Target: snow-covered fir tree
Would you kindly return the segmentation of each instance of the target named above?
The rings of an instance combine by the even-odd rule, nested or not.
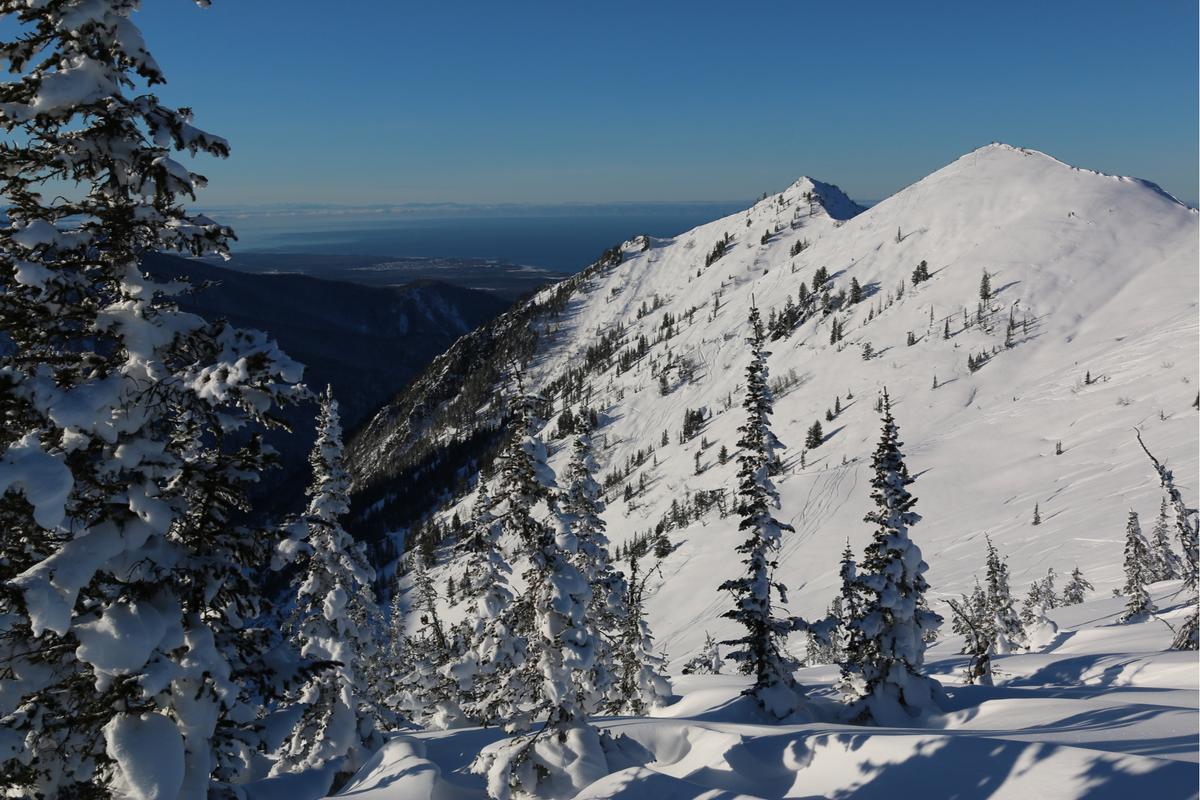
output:
[[[155,793],[163,797],[204,798],[212,785],[239,779],[260,739],[254,708],[281,691],[280,679],[295,669],[273,633],[252,623],[263,616],[257,572],[269,561],[273,535],[246,524],[247,488],[273,462],[258,433],[275,423],[274,408],[294,397],[300,369],[263,336],[180,312],[168,298],[182,287],[154,284],[139,268],[144,252],[224,253],[231,230],[184,208],[205,181],[173,158],[174,151],[225,157],[228,143],[193,126],[190,111],[161,104],[151,88],[166,81],[131,17],[137,3],[99,0],[91,3],[7,3],[4,63],[11,80],[0,85],[0,122],[11,136],[0,152],[0,191],[7,203],[0,234],[0,519],[4,532],[0,551],[0,727],[8,744],[0,752],[0,793],[28,796],[82,797]],[[155,770],[144,770],[130,759],[153,752]]]
[[[462,726],[470,721],[463,711],[464,693],[453,671],[455,666],[460,663],[467,646],[462,627],[447,631],[439,612],[439,596],[433,579],[415,551],[410,558],[412,566],[408,616],[417,620],[417,633],[410,635],[404,634],[404,658],[395,705],[404,716],[426,727],[443,729]]]
[[[481,473],[472,505],[470,515],[461,538],[456,544],[455,551],[465,554],[463,571],[459,585],[460,594],[465,597],[472,593],[471,587],[475,586],[480,582],[473,573],[480,568],[487,568],[477,562],[480,556],[488,558],[496,548],[496,541],[498,534],[497,520],[492,512],[493,502],[489,492],[486,478]]]
[[[1054,567],[1050,565],[1047,569],[1046,575],[1040,580],[1039,593],[1042,605],[1046,609],[1055,609],[1059,604],[1059,598],[1055,589],[1055,585],[1057,580],[1057,573]]]
[[[281,750],[273,771],[277,774],[336,765],[339,772],[348,773],[359,768],[367,748],[380,744],[377,709],[368,694],[367,670],[378,645],[375,597],[371,588],[375,576],[362,547],[344,529],[340,519],[349,512],[348,477],[343,465],[343,442],[338,405],[329,386],[321,397],[317,425],[317,436],[309,460],[313,474],[306,514],[290,529],[303,539],[286,539],[281,549],[299,562],[294,609],[287,626],[302,656],[317,662],[337,662],[336,667],[319,671],[306,686],[299,698],[303,713]]]
[[[705,641],[700,650],[684,664],[681,670],[682,674],[720,674],[722,660],[719,650],[719,644],[710,634],[706,633]]]
[[[1156,609],[1147,590],[1147,585],[1153,581],[1154,569],[1154,561],[1149,546],[1142,533],[1136,511],[1130,510],[1127,521],[1124,554],[1124,567],[1125,583],[1120,593],[1127,598],[1126,608],[1118,618],[1119,622],[1139,621],[1154,613]]]
[[[407,717],[400,708],[403,688],[401,680],[410,670],[406,645],[405,618],[402,594],[392,579],[385,611],[381,605],[379,621],[380,638],[376,653],[369,663],[367,676],[370,697],[376,702],[381,725],[384,730],[395,730]]]
[[[488,795],[499,800],[523,797],[569,797],[609,772],[607,753],[619,746],[609,735],[590,724],[589,719],[601,696],[596,687],[607,687],[611,679],[598,632],[587,618],[593,590],[575,562],[580,548],[579,521],[554,501],[555,478],[545,459],[545,446],[529,424],[519,445],[529,459],[519,471],[506,464],[505,480],[536,481],[538,485],[505,485],[511,502],[544,495],[550,502],[550,521],[542,522],[528,512],[517,518],[519,542],[529,565],[523,575],[526,588],[515,603],[523,623],[519,630],[525,641],[525,657],[504,688],[510,692],[503,724],[508,731],[524,731],[540,723],[539,730],[520,734],[483,750],[472,764],[472,770],[486,776]]]
[[[1023,602],[1020,617],[1021,622],[1026,628],[1026,635],[1028,639],[1030,633],[1029,628],[1044,616],[1044,611],[1055,608],[1059,604],[1059,600],[1054,588],[1057,576],[1054,567],[1049,567],[1045,577],[1033,581]]]
[[[1046,610],[1056,604],[1052,593],[1048,596],[1046,590],[1046,578],[1033,580],[1022,604],[1019,616],[1025,635],[1025,647],[1032,651],[1038,651],[1052,641],[1057,631],[1057,626],[1046,615]]]
[[[992,685],[991,657],[993,650],[993,638],[992,621],[986,601],[986,594],[977,581],[972,596],[962,595],[960,600],[946,599],[953,615],[952,625],[955,631],[964,637],[964,644],[961,652],[971,657],[964,671],[964,680],[968,684]]]
[[[846,659],[846,645],[850,623],[860,618],[865,598],[857,581],[857,564],[848,538],[842,553],[839,569],[841,583],[838,595],[834,597],[826,610],[826,631],[817,631],[810,626],[806,633],[806,664],[843,664]]]
[[[967,654],[975,644],[972,637],[983,635],[990,648],[992,641],[992,616],[987,599],[987,595],[977,577],[971,595],[961,594],[961,613],[957,612],[951,617],[951,629],[953,633],[964,638],[964,643],[960,653]]]
[[[647,570],[642,569],[643,560],[651,556],[651,541],[647,538],[638,538],[626,545],[625,555],[628,566],[623,622],[613,646],[617,681],[604,708],[607,713],[635,715],[644,715],[648,709],[664,705],[671,695],[671,685],[663,673],[665,660],[661,654],[656,652],[645,609],[645,593],[650,577],[658,571],[657,566]]]
[[[433,714],[422,714],[422,723],[434,727],[448,727],[465,719],[482,725],[498,721],[492,703],[499,702],[499,697],[489,697],[489,693],[498,689],[523,659],[523,645],[513,630],[514,620],[512,605],[514,596],[509,586],[511,567],[500,545],[501,526],[492,511],[492,501],[485,481],[481,478],[468,525],[468,531],[458,548],[466,554],[466,566],[459,584],[460,596],[467,606],[465,617],[453,628],[451,655],[440,673],[448,682],[430,675],[421,677],[415,694],[423,708],[433,708]]]
[[[1140,431],[1137,431],[1137,441],[1151,462],[1170,503],[1173,513],[1177,539],[1182,553],[1181,570],[1185,589],[1196,592],[1200,583],[1200,514],[1186,505],[1179,489],[1175,484],[1173,473],[1153,455],[1142,439]],[[1192,611],[1179,628],[1172,643],[1172,649],[1200,650],[1200,592],[1192,599]]]
[[[840,596],[835,596],[826,609],[827,629],[807,628],[805,638],[805,650],[804,665],[809,666],[840,663],[844,655],[842,648],[842,637],[844,622],[844,613]]]
[[[1083,602],[1087,592],[1094,591],[1094,587],[1084,576],[1078,565],[1075,565],[1068,581],[1063,590],[1061,599],[1062,605],[1066,606],[1079,604]]]
[[[772,597],[777,594],[781,602],[786,602],[786,588],[774,578],[776,556],[781,544],[782,533],[793,528],[773,517],[772,510],[779,507],[779,499],[768,472],[779,444],[770,429],[773,401],[769,387],[763,327],[756,307],[752,307],[749,316],[751,334],[748,339],[750,362],[746,369],[744,409],[747,417],[739,431],[737,512],[741,518],[739,529],[746,537],[736,550],[744,555],[745,573],[742,577],[724,582],[720,588],[733,594],[736,606],[722,615],[737,622],[746,629],[744,636],[723,643],[734,648],[726,657],[738,662],[741,671],[754,677],[746,692],[772,719],[783,719],[796,712],[801,705],[802,694],[792,675],[792,666],[782,647],[787,635],[796,627],[793,618],[777,616]]]
[[[532,724],[526,709],[536,688],[521,672],[529,669],[527,649],[535,618],[527,596],[517,600],[507,585],[510,568],[499,546],[502,539],[527,558],[536,550],[549,528],[536,516],[539,505],[551,501],[557,488],[555,477],[547,462],[546,448],[538,433],[540,425],[535,412],[535,398],[526,395],[519,374],[513,408],[512,435],[498,459],[497,484],[499,501],[489,513],[496,520],[487,537],[494,539],[487,548],[492,562],[474,588],[476,603],[466,622],[463,653],[448,669],[459,685],[468,716],[479,723],[504,725],[509,731],[524,730]]]
[[[859,617],[848,624],[847,651],[839,686],[849,706],[849,717],[857,722],[896,724],[937,708],[941,685],[924,673],[925,629],[939,627],[942,618],[920,603],[928,585],[924,575],[928,567],[908,533],[921,517],[912,509],[916,501],[907,488],[913,481],[904,462],[898,430],[892,412],[890,399],[885,389],[881,397],[882,435],[873,457],[872,497],[877,508],[863,518],[877,527],[859,565],[856,583],[864,599]]]
[[[986,537],[987,552],[986,563],[987,604],[990,619],[984,623],[984,628],[991,636],[993,653],[1004,654],[1013,652],[1027,645],[1027,637],[1019,615],[1016,610],[1011,594],[1008,566],[1005,559],[1001,557],[990,537]]]
[[[566,515],[577,542],[576,551],[572,560],[589,585],[591,592],[587,616],[599,635],[597,639],[597,661],[600,668],[590,671],[588,675],[601,681],[598,685],[581,686],[588,704],[594,706],[612,695],[617,685],[617,676],[614,665],[613,643],[618,640],[628,612],[625,604],[626,588],[624,577],[613,567],[602,512],[601,488],[594,477],[597,470],[590,436],[584,432],[576,436],[572,446],[572,456],[564,475],[564,488],[559,503],[561,509]]]
[[[1172,510],[1165,495],[1160,502],[1160,509],[1149,539],[1149,544],[1154,564],[1154,580],[1159,581],[1179,579],[1183,574],[1183,563],[1171,545],[1175,532],[1170,520]]]
[[[850,622],[861,618],[866,598],[858,581],[857,564],[848,538],[842,553],[839,570],[841,582],[839,593],[837,598],[840,611],[839,638],[843,642],[849,630],[848,626]]]

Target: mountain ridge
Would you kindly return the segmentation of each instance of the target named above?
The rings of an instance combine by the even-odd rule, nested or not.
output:
[[[730,601],[715,589],[731,568],[737,526],[704,499],[734,487],[732,458],[720,463],[719,447],[734,451],[747,310],[752,297],[775,327],[770,368],[776,384],[776,432],[788,448],[779,484],[784,517],[797,531],[786,536],[779,567],[797,613],[818,613],[833,593],[840,549],[864,543],[868,457],[878,433],[873,398],[885,385],[891,391],[925,520],[912,535],[926,551],[937,599],[967,589],[988,533],[1011,558],[1018,589],[1051,566],[1065,574],[1078,562],[1102,592],[1119,583],[1123,521],[1130,505],[1151,514],[1157,490],[1129,429],[1139,425],[1187,486],[1197,483],[1196,430],[1190,407],[1196,392],[1196,212],[1147,184],[1069,167],[1041,153],[989,145],[961,158],[863,212],[839,220],[808,207],[803,179],[745,210],[668,239],[631,239],[567,283],[545,289],[506,323],[520,335],[526,384],[547,396],[545,435],[560,467],[564,409],[593,408],[601,421],[596,437],[608,504],[606,521],[617,545],[635,535],[665,533],[672,548],[649,600],[650,622],[674,660],[693,653],[708,632],[727,634],[720,613]],[[507,370],[449,425],[438,422],[436,405],[400,424],[451,451],[482,430],[493,446],[502,436],[512,371]],[[469,488],[489,449],[469,449],[469,457],[439,465],[454,477],[441,492],[440,529],[417,526],[414,536],[437,536],[438,574],[453,575],[444,538],[453,514],[466,518],[471,496],[445,500]],[[354,480],[375,490],[359,513],[388,530],[388,492],[417,472],[381,478],[369,474],[370,437],[352,444]],[[816,310],[788,326],[777,323],[802,281],[809,285],[820,267],[830,275]],[[815,421],[826,427],[819,447],[805,450],[806,433]],[[910,273],[924,261],[931,277],[914,288]],[[682,421],[699,408],[703,422],[685,436]],[[379,433],[389,426],[385,413],[363,429]],[[993,289],[985,305],[978,293],[985,272]],[[839,341],[831,341],[834,321],[844,330]],[[1029,525],[1037,504],[1045,521]],[[861,302],[850,302],[853,281]]]

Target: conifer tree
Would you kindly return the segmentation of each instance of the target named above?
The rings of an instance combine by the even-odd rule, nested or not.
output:
[[[300,369],[263,336],[179,311],[168,298],[181,287],[155,284],[139,268],[144,253],[161,249],[195,255],[226,252],[231,230],[184,207],[205,181],[172,157],[176,151],[225,157],[228,143],[193,126],[190,111],[163,105],[151,91],[166,80],[131,16],[138,4],[102,0],[92,3],[6,3],[3,61],[11,80],[0,85],[0,121],[10,137],[0,149],[0,193],[7,201],[0,232],[0,523],[0,695],[0,727],[9,743],[0,754],[0,795],[84,797],[149,791],[126,743],[151,736],[174,765],[156,786],[163,796],[203,797],[211,785],[236,780],[260,740],[248,701],[268,702],[280,692],[285,659],[275,633],[250,622],[263,616],[258,574],[269,560],[274,534],[252,529],[245,519],[248,485],[274,461],[261,444],[260,431],[279,424],[273,409],[294,397]]]
[[[909,528],[921,519],[912,509],[916,501],[907,488],[913,481],[903,460],[898,430],[891,412],[890,399],[885,391],[881,397],[883,420],[881,439],[873,457],[872,497],[877,508],[863,518],[877,528],[860,564],[855,582],[865,601],[859,617],[849,624],[846,662],[838,685],[850,706],[850,717],[857,721],[893,725],[937,707],[940,685],[924,673],[925,630],[939,626],[942,618],[921,604],[928,585],[923,573],[929,568],[909,536]]]
[[[1057,594],[1055,591],[1055,584],[1057,577],[1056,569],[1052,566],[1047,569],[1046,575],[1041,581],[1039,587],[1039,595],[1043,609],[1053,609],[1057,607],[1059,603]]]
[[[992,686],[991,658],[993,643],[985,595],[977,580],[975,590],[971,597],[962,594],[961,601],[947,600],[953,615],[952,625],[954,630],[964,637],[963,653],[971,656],[964,673],[965,683]]]
[[[536,688],[522,671],[529,669],[529,633],[535,620],[531,605],[522,598],[518,601],[508,587],[509,563],[500,549],[499,541],[504,538],[524,556],[533,552],[546,535],[547,525],[534,516],[537,505],[550,500],[557,485],[546,460],[545,446],[539,437],[534,398],[527,395],[518,375],[511,438],[499,458],[498,485],[501,502],[488,513],[496,517],[487,529],[486,558],[476,564],[481,573],[473,577],[469,592],[475,597],[475,606],[458,632],[463,651],[444,669],[457,684],[466,716],[481,724],[503,724],[511,730],[524,730],[531,724],[526,709]]]
[[[969,595],[961,594],[961,606],[967,614],[966,618],[958,614],[951,617],[951,629],[954,634],[964,637],[964,644],[961,653],[968,653],[972,644],[971,637],[977,633],[984,635],[985,640],[990,648],[991,644],[991,635],[989,627],[991,617],[986,594],[977,577],[973,592]],[[977,632],[972,630],[972,626],[967,624],[968,619],[976,624],[981,629]]]
[[[682,674],[720,674],[722,660],[719,653],[719,646],[716,640],[706,632],[705,642],[695,656],[685,663],[681,670]]]
[[[1171,539],[1174,532],[1170,522],[1170,513],[1171,509],[1165,496],[1161,499],[1160,510],[1150,537],[1150,546],[1154,564],[1154,581],[1172,580],[1180,578],[1183,573],[1183,563],[1173,549]]]
[[[1041,587],[1040,581],[1036,580],[1030,585],[1029,590],[1022,604],[1020,615],[1020,619],[1023,626],[1028,627],[1034,625],[1040,611],[1044,609],[1041,599],[1040,591]]]
[[[773,401],[768,384],[767,353],[764,349],[763,331],[757,308],[752,306],[749,317],[751,333],[747,341],[750,351],[750,362],[746,371],[746,393],[743,405],[747,419],[740,428],[737,512],[741,517],[739,528],[747,537],[736,549],[744,555],[745,574],[740,578],[725,581],[719,588],[734,595],[735,607],[722,615],[737,622],[747,630],[743,636],[723,643],[736,648],[726,656],[739,663],[741,671],[753,676],[753,684],[745,691],[771,719],[784,719],[800,707],[801,695],[783,651],[783,642],[794,627],[794,620],[776,616],[772,600],[773,593],[777,593],[781,602],[786,602],[786,587],[774,579],[775,561],[783,532],[793,529],[772,516],[772,509],[779,507],[778,495],[768,475],[769,466],[779,445],[770,428]]]
[[[852,278],[849,295],[849,302],[852,304],[856,304],[862,301],[863,297],[862,287],[861,286],[856,278]]]
[[[1139,621],[1154,613],[1156,609],[1145,586],[1153,580],[1153,562],[1149,547],[1141,531],[1137,513],[1131,510],[1127,520],[1124,562],[1125,583],[1121,593],[1127,598],[1126,610],[1117,618],[1119,622]]]
[[[349,477],[343,466],[342,432],[337,402],[328,386],[321,398],[317,424],[317,437],[309,459],[313,474],[308,511],[292,531],[304,529],[295,605],[288,627],[302,656],[317,661],[338,663],[338,667],[320,671],[304,689],[300,699],[304,712],[284,746],[273,769],[275,774],[339,764],[339,772],[348,773],[360,767],[365,747],[378,744],[377,713],[368,695],[366,670],[376,650],[375,600],[371,586],[375,576],[362,549],[343,528],[340,520],[349,510]],[[291,541],[285,551],[295,552]]]
[[[980,300],[984,302],[990,301],[992,297],[991,283],[989,273],[985,270],[982,274],[980,285],[979,294]]]
[[[1073,569],[1070,579],[1064,587],[1062,595],[1062,605],[1066,606],[1079,604],[1084,601],[1086,592],[1094,591],[1093,585],[1088,582],[1077,565]]]
[[[629,567],[624,606],[625,614],[622,627],[614,644],[617,683],[604,707],[605,712],[616,714],[644,715],[647,709],[665,704],[671,693],[670,684],[661,671],[666,660],[654,650],[653,638],[645,616],[644,596],[647,583],[654,570],[641,571],[642,560],[650,554],[650,542],[648,538],[639,537],[628,545],[625,554]]]
[[[805,441],[804,447],[809,450],[817,448],[823,443],[824,439],[823,430],[819,420],[813,423],[808,430]]]
[[[627,589],[623,575],[612,565],[603,513],[601,489],[594,476],[597,469],[590,436],[583,432],[575,438],[571,460],[564,475],[566,485],[560,503],[577,541],[576,552],[572,560],[590,587],[591,596],[586,615],[597,631],[597,668],[586,674],[601,683],[581,687],[588,705],[595,708],[611,693],[616,680],[612,644],[618,639],[628,613],[625,601]]]
[[[502,526],[529,565],[523,575],[525,590],[500,617],[507,629],[501,637],[495,623],[487,627],[505,665],[476,692],[483,718],[501,722],[507,731],[519,734],[483,750],[470,769],[486,776],[488,793],[494,798],[570,796],[609,772],[608,755],[621,749],[619,742],[590,724],[589,717],[601,703],[603,690],[614,682],[599,633],[588,617],[593,603],[592,585],[578,566],[581,547],[595,552],[605,544],[599,519],[598,492],[585,481],[567,491],[566,502],[561,502],[535,417],[533,399],[522,395],[518,397],[515,435],[506,452],[500,475],[508,507],[500,516]],[[544,521],[535,516],[535,507],[544,501],[548,515]],[[578,464],[586,472],[591,465]]]
[[[1150,460],[1173,509],[1176,534],[1182,553],[1182,575],[1185,589],[1196,592],[1200,578],[1200,562],[1200,517],[1194,509],[1188,508],[1175,484],[1172,471],[1154,457],[1141,438],[1141,433],[1135,429],[1139,444]],[[1172,649],[1200,650],[1200,593],[1192,601],[1192,612],[1178,630],[1172,644]]]
[[[986,574],[988,619],[984,623],[986,632],[990,633],[993,652],[1000,654],[1010,653],[1025,646],[1027,639],[1021,620],[1015,608],[1011,594],[1008,566],[1005,560],[1001,558],[990,537],[985,537],[987,547]]]
[[[844,664],[849,655],[846,649],[846,643],[853,623],[861,619],[866,599],[857,580],[857,566],[849,540],[847,538],[841,559],[839,573],[841,580],[839,595],[835,598],[836,602],[838,624],[836,634],[837,642],[834,648],[840,656],[835,663]]]
[[[513,594],[508,585],[511,568],[499,544],[501,527],[494,514],[486,483],[481,479],[469,526],[470,534],[463,544],[468,564],[459,585],[460,596],[468,603],[466,615],[453,629],[448,661],[439,672],[448,682],[426,674],[428,668],[417,674],[415,705],[424,710],[421,722],[434,727],[449,727],[464,719],[485,725],[496,720],[498,699],[496,695],[517,666],[523,661],[523,644],[514,633]]]
[[[458,548],[472,555],[486,553],[495,548],[495,527],[496,518],[492,512],[493,501],[489,493],[486,479],[481,475],[477,486],[475,498],[472,504],[470,517],[466,533]]]

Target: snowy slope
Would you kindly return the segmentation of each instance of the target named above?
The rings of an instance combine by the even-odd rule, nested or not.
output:
[[[1164,652],[1172,635],[1160,621],[1114,625],[1124,600],[1108,596],[1050,613],[1061,628],[1053,644],[1043,652],[996,657],[994,687],[960,685],[965,657],[956,654],[962,641],[952,636],[929,650],[930,668],[948,690],[948,709],[923,728],[866,728],[820,722],[797,725],[763,725],[739,693],[748,679],[735,675],[700,675],[675,679],[681,698],[652,718],[601,718],[597,724],[637,740],[655,759],[644,766],[619,771],[585,788],[578,798],[657,798],[661,800],[759,798],[989,798],[1121,799],[1134,796],[1180,799],[1196,797],[1196,720],[1197,676],[1194,653]],[[477,750],[503,735],[494,728],[428,732],[394,736],[337,796],[368,800],[485,797],[483,780],[465,769]],[[836,705],[831,685],[837,667],[813,667],[797,672],[818,709]],[[1179,621],[1178,583],[1159,585],[1154,598],[1168,619]],[[254,786],[249,800],[299,797],[296,785]]]
[[[1197,213],[1146,182],[1072,168],[1040,153],[996,144],[974,151],[863,213],[834,187],[804,179],[747,210],[670,239],[627,243],[621,264],[590,269],[560,312],[533,317],[538,343],[527,368],[533,388],[557,387],[605,333],[624,328],[621,350],[645,335],[653,346],[628,370],[588,371],[584,396],[604,414],[596,439],[603,474],[622,466],[641,448],[657,451],[626,482],[646,473],[647,489],[626,503],[623,482],[609,490],[606,520],[614,543],[651,528],[677,501],[698,490],[732,489],[735,463],[718,464],[719,446],[734,447],[745,363],[746,313],[753,297],[766,316],[824,265],[838,291],[857,279],[867,297],[832,316],[818,315],[770,346],[772,377],[792,376],[794,385],[777,395],[775,424],[786,449],[785,473],[777,478],[784,518],[796,527],[785,539],[779,567],[795,614],[816,615],[833,596],[839,554],[847,538],[859,553],[867,539],[869,457],[879,431],[874,399],[885,385],[893,399],[923,521],[911,531],[929,563],[933,598],[965,591],[983,562],[985,532],[1008,554],[1017,592],[1052,566],[1062,575],[1078,564],[1103,596],[1119,583],[1125,513],[1138,509],[1147,528],[1158,508],[1159,490],[1131,430],[1138,425],[1156,454],[1169,462],[1189,497],[1197,497],[1197,433]],[[720,615],[731,602],[715,588],[738,570],[736,520],[713,512],[669,536],[674,546],[649,605],[651,627],[676,666],[695,651],[709,631],[719,638],[735,631]],[[974,319],[984,270],[995,293],[992,331],[963,326],[964,314]],[[682,445],[678,438],[685,410],[702,407],[713,413],[700,435]],[[696,365],[690,382],[671,367],[669,394],[660,394],[657,368],[685,359]],[[805,431],[820,418],[827,441],[800,461]],[[705,257],[727,233],[733,237],[729,252],[706,268]],[[415,425],[406,429],[450,440],[462,430]],[[967,369],[968,354],[1000,350],[975,374]],[[914,289],[909,274],[924,259],[933,277]],[[357,482],[371,482],[361,465],[379,459],[359,446]],[[677,320],[675,336],[657,342],[665,312]],[[1019,325],[1010,348],[1003,346],[1010,312]],[[844,342],[830,345],[832,319],[844,324]],[[498,405],[481,403],[479,420],[499,419]],[[845,410],[831,423],[823,418],[837,396]],[[639,319],[639,308],[657,300],[663,305]],[[443,511],[466,514],[470,498]],[[1044,523],[1030,525],[1036,503]],[[864,361],[864,342],[879,354]],[[556,415],[564,402],[550,393]],[[372,425],[393,424],[384,413]],[[792,257],[797,241],[810,245]]]

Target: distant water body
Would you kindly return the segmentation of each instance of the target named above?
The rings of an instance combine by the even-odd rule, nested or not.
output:
[[[658,204],[611,207],[602,206],[570,207],[533,212],[457,213],[444,215],[332,214],[317,211],[292,213],[228,212],[213,215],[235,227],[239,238],[234,253],[286,253],[362,255],[390,258],[416,257],[483,258],[541,267],[571,273],[593,262],[604,250],[641,233],[666,238],[747,207],[745,202]]]

